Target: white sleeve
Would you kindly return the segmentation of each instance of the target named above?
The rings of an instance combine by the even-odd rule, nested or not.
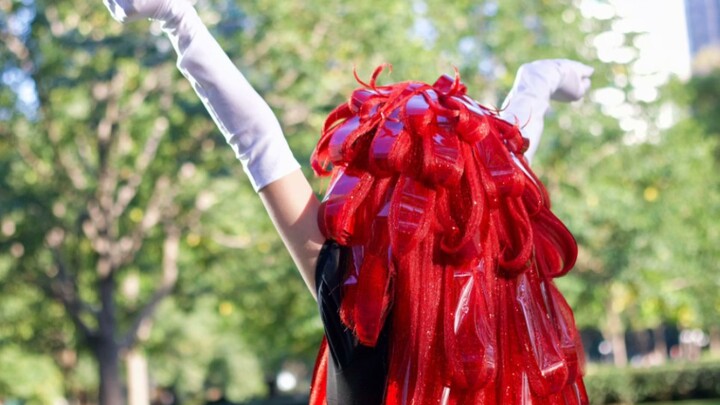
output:
[[[202,22],[193,7],[191,7],[183,11],[181,18],[173,18],[164,22],[163,29],[169,36],[178,54],[177,66],[184,76],[188,79],[218,127],[242,164],[256,191],[299,168],[299,164],[293,155],[286,141],[277,118],[263,98],[259,95],[229,58]]]

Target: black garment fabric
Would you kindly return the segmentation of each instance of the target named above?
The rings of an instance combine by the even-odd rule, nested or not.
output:
[[[332,361],[328,361],[327,390],[327,405],[382,405],[384,398],[388,365],[387,360],[388,345],[387,326],[383,330],[375,347],[370,347],[360,344],[352,332],[341,321],[339,311],[342,298],[342,286],[344,270],[348,268],[347,264],[350,257],[348,248],[339,245],[333,241],[327,241],[321,249],[316,269],[316,283],[318,304]]]

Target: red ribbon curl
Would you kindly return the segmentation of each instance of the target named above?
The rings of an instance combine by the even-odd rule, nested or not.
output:
[[[319,224],[325,236],[351,248],[352,269],[347,269],[340,317],[364,345],[374,346],[386,321],[391,322],[391,348],[385,404],[435,404],[442,398],[448,404],[491,403],[547,403],[580,404],[588,402],[581,376],[582,351],[570,308],[552,283],[552,278],[564,275],[573,265],[578,252],[575,240],[559,219],[552,214],[547,191],[531,171],[523,155],[529,144],[518,127],[499,118],[496,113],[466,96],[467,89],[458,76],[441,76],[432,86],[418,81],[381,86],[376,83],[383,65],[363,85],[329,115],[311,161],[316,174],[333,176],[319,213]]]

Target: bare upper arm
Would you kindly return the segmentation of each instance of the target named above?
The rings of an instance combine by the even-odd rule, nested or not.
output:
[[[320,203],[302,172],[298,169],[266,186],[258,192],[274,224],[312,294],[315,298],[315,268],[318,255],[325,239],[320,231],[317,221],[318,211]]]

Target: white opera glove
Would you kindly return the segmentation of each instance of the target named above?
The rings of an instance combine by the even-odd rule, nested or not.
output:
[[[529,163],[536,152],[544,128],[544,116],[550,106],[550,100],[568,102],[580,100],[590,87],[590,78],[594,69],[579,62],[562,59],[538,60],[522,65],[518,71],[512,88],[502,105],[500,117],[511,123],[519,125],[523,136],[529,139],[530,143],[525,155]]]
[[[242,164],[256,191],[298,169],[300,165],[294,157],[286,141],[277,118],[267,104],[246,80],[203,24],[194,8],[187,0],[103,0],[113,17],[121,22],[149,18],[160,21],[178,54],[177,66],[184,76],[188,79],[218,127]]]

